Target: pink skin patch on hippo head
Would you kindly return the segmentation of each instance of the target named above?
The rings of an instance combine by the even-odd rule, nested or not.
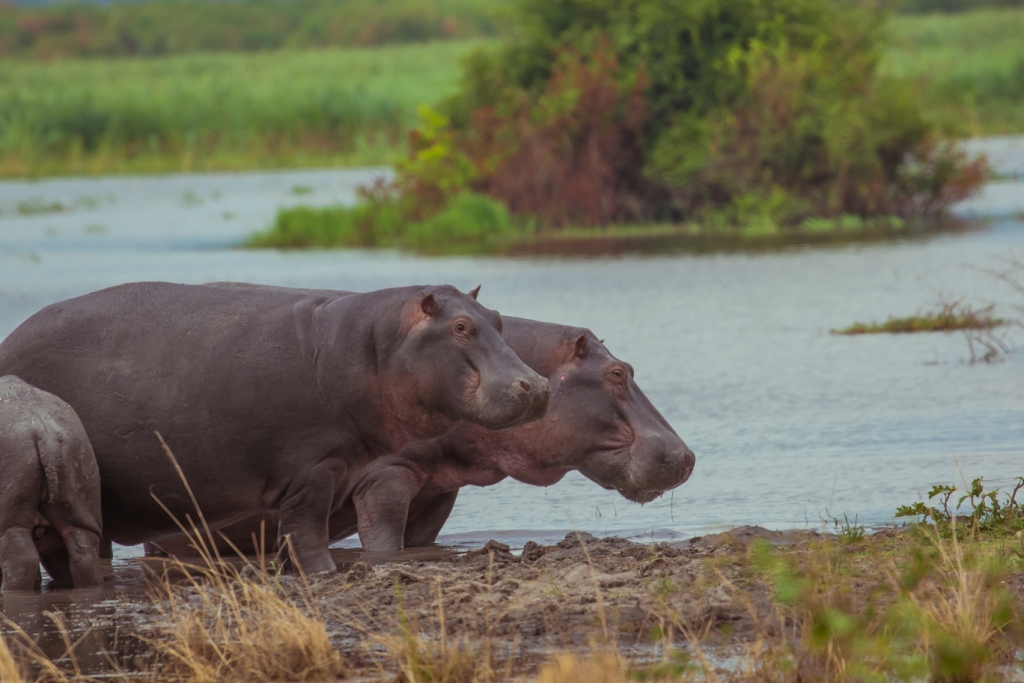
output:
[[[401,330],[403,334],[408,334],[412,331],[426,324],[433,316],[437,314],[439,306],[433,294],[427,294],[420,301],[406,305],[402,315],[401,326]]]

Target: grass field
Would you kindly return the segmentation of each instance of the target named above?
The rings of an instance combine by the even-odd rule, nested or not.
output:
[[[139,59],[87,59],[44,62],[9,60],[0,61],[0,177],[76,174],[387,164],[404,151],[405,133],[414,120],[417,105],[433,103],[457,87],[461,57],[476,46],[498,42],[448,41],[372,48],[180,55]],[[957,136],[1024,133],[1024,8],[945,15],[897,16],[891,22],[892,45],[883,59],[883,69],[919,91],[931,114],[941,120],[946,131]]]
[[[959,136],[1024,133],[1024,8],[979,10],[958,14],[939,14],[894,17],[891,23],[892,44],[885,56],[883,67],[887,73],[905,80],[920,91],[930,112],[941,121],[947,133]]]
[[[0,68],[0,175],[4,176],[285,167],[387,163],[404,149],[404,135],[420,103],[433,102],[457,86],[460,56],[477,44],[472,42],[440,42],[428,44],[379,48],[239,54],[194,55],[138,60],[81,60],[49,63],[4,61]]]

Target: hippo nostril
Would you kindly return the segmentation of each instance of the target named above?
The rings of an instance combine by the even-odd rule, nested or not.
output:
[[[520,380],[519,384],[523,391],[528,394],[532,393],[532,390],[528,382],[524,380]]]

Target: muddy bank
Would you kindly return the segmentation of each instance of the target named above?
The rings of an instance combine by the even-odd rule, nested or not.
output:
[[[555,545],[528,544],[518,555],[496,541],[462,554],[441,550],[378,559],[349,551],[339,572],[302,579],[295,575],[263,575],[243,567],[242,581],[183,583],[179,574],[175,589],[151,578],[151,597],[133,593],[85,611],[68,611],[64,621],[75,634],[87,633],[78,655],[87,674],[141,671],[147,680],[166,680],[167,658],[154,654],[160,642],[202,642],[197,630],[183,635],[181,624],[194,616],[220,628],[217,637],[253,640],[246,647],[272,647],[258,641],[267,634],[239,634],[238,624],[264,625],[271,619],[292,619],[261,598],[239,606],[227,599],[238,623],[225,627],[224,594],[240,596],[249,582],[294,607],[310,622],[279,625],[286,633],[322,623],[330,649],[339,656],[348,675],[363,680],[392,680],[410,662],[410,647],[424,649],[463,649],[469,659],[484,657],[513,677],[531,677],[557,652],[592,653],[595,647],[612,648],[634,670],[665,659],[665,652],[676,649],[726,666],[725,662],[785,653],[799,635],[800,623],[819,603],[852,615],[880,610],[906,588],[906,566],[922,576],[934,575],[927,600],[935,600],[948,568],[939,561],[922,569],[931,542],[905,529],[886,529],[851,542],[818,532],[780,532],[744,526],[731,531],[678,543],[647,545],[620,539],[571,534]],[[1024,563],[1011,559],[1002,583],[1019,605],[1024,593]],[[780,602],[780,567],[812,598],[809,604]],[[975,541],[966,553],[980,556],[995,547],[991,541]],[[307,644],[280,645],[283,657]],[[155,577],[169,565],[148,561]],[[323,680],[296,676],[288,680]]]

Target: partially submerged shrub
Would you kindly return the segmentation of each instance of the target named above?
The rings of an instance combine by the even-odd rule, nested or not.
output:
[[[428,251],[443,249],[454,250],[488,244],[522,235],[529,226],[520,220],[515,220],[502,202],[478,193],[462,192],[444,200],[438,210],[417,221],[405,211],[406,204],[388,191],[381,193],[366,193],[364,201],[354,206],[308,207],[294,207],[279,210],[274,223],[268,230],[254,235],[247,241],[247,246],[287,248],[330,247],[406,247]]]
[[[711,0],[699,3],[664,3],[657,0],[519,0],[518,36],[500,53],[479,53],[467,62],[462,91],[442,106],[452,118],[452,153],[470,161],[467,185],[505,201],[514,212],[539,216],[547,225],[598,224],[648,218],[679,220],[694,216],[727,226],[755,222],[795,227],[808,217],[938,213],[975,191],[984,178],[984,161],[969,162],[956,148],[941,140],[912,94],[878,74],[883,15],[829,0]]]

